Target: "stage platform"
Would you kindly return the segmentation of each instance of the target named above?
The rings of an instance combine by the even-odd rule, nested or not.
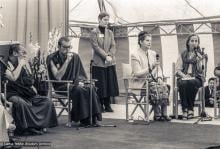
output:
[[[47,141],[51,143],[51,147],[40,147],[40,149],[205,149],[209,147],[216,146],[220,146],[220,131],[219,126],[211,125],[196,125],[179,123],[161,122],[155,122],[148,124],[150,125],[136,124],[136,125],[128,123],[124,120],[120,119],[116,119],[104,118],[101,124],[114,124],[118,127],[113,128],[111,127],[86,128],[78,129],[75,127],[69,128],[65,126],[67,116],[61,116],[59,119],[59,126],[48,130],[48,133],[38,136],[27,136],[19,137],[19,141],[37,141],[35,142]],[[107,113],[103,115],[106,117]]]
[[[103,113],[103,117],[105,118],[116,119],[120,119],[125,120],[126,116],[126,110],[125,105],[119,104],[112,104],[112,109],[113,107],[114,111],[113,113]],[[195,116],[198,116],[198,109],[196,106],[194,109],[195,118],[188,120],[180,120],[172,119],[171,122],[180,123],[185,123],[192,124],[194,123],[199,119]],[[212,121],[207,121],[199,122],[199,124],[205,124],[216,125],[220,125],[220,118],[216,119],[213,118]],[[143,114],[139,107],[134,115],[134,118],[135,120],[142,119],[144,115]],[[214,117],[214,109],[212,108],[206,108],[206,111],[209,116]],[[170,105],[168,108],[168,115],[172,115],[172,108]],[[131,112],[134,107],[135,106],[130,106],[129,108],[129,112]],[[181,109],[181,105],[179,108],[179,115],[181,115],[182,114]],[[153,112],[150,116],[150,120],[154,119],[153,118]]]
[[[187,120],[189,121],[177,120],[173,120],[170,122],[157,122],[153,121],[149,124],[144,123],[140,121],[136,123],[128,123],[125,119],[125,105],[112,104],[114,111],[113,113],[103,113],[103,121],[99,124],[113,124],[118,127],[108,127],[86,128],[82,128],[78,129],[75,125],[72,128],[66,127],[67,118],[66,114],[65,114],[58,118],[59,123],[58,127],[48,129],[48,132],[42,135],[36,136],[22,136],[17,137],[17,141],[38,142],[46,141],[50,143],[51,147],[40,147],[40,149],[205,149],[211,147],[220,148],[220,126],[220,122],[218,119],[208,122],[201,122],[197,125],[198,124],[192,124],[198,119]],[[136,119],[143,116],[139,109],[135,115]],[[208,113],[212,114],[213,109],[207,108]],[[169,115],[172,112],[169,106]],[[32,149],[31,147],[26,149]],[[150,120],[153,116],[152,114]]]

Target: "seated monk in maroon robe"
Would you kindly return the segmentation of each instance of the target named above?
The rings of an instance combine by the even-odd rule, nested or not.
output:
[[[69,80],[73,81],[73,83],[70,87],[70,99],[72,100],[72,104],[71,119],[76,122],[80,121],[82,125],[89,125],[90,123],[90,88],[89,86],[81,85],[81,80],[85,80],[87,79],[87,75],[86,74],[79,56],[75,53],[70,53],[69,51],[71,47],[69,39],[66,37],[61,37],[58,42],[58,46],[59,50],[53,53],[47,57],[47,62],[49,78],[52,80]],[[96,93],[95,88],[92,88],[92,115],[93,125],[96,125],[97,121],[97,120],[101,120],[101,117],[100,102]],[[67,84],[65,83],[53,83],[53,86],[55,90],[66,90],[67,88]]]
[[[7,100],[13,103],[12,114],[15,122],[16,128],[17,133],[21,134],[25,132],[29,132],[37,134],[41,134],[47,130],[45,128],[53,127],[57,126],[56,112],[52,101],[44,97],[38,95],[37,91],[33,85],[34,83],[33,75],[31,71],[25,49],[21,45],[12,46],[9,50],[8,68],[5,73],[6,78],[8,79],[7,90]]]

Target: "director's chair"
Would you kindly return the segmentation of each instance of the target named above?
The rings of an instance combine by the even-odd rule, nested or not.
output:
[[[71,103],[69,92],[70,88],[70,86],[73,81],[65,80],[59,80],[61,81],[53,80],[46,80],[44,81],[48,82],[48,99],[52,100],[54,104],[56,109],[60,109],[59,114],[58,112],[57,117],[61,116],[65,109],[66,112],[67,110],[68,116],[68,121],[66,125],[66,126],[71,127],[71,107],[72,109],[71,105],[72,101]],[[67,85],[67,89],[63,91],[55,90],[53,87],[53,83],[65,83]]]
[[[136,111],[137,111],[138,107],[139,107],[144,115],[143,121],[149,122],[149,118],[151,113],[152,113],[153,109],[152,108],[149,112],[149,95],[148,82],[148,78],[137,78],[144,81],[145,81],[146,87],[142,88],[135,88],[130,85],[132,77],[131,78],[132,70],[131,65],[122,63],[122,69],[124,85],[125,89],[126,99],[126,120],[129,121],[133,121],[133,116]],[[131,112],[130,114],[129,110],[129,106],[131,105],[135,105],[135,106]]]

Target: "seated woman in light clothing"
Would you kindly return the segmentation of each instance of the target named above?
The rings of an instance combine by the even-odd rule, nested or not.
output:
[[[163,81],[163,76],[161,68],[158,63],[156,59],[156,52],[150,49],[151,47],[151,42],[152,38],[150,34],[144,31],[141,31],[138,36],[138,43],[140,47],[136,52],[131,55],[131,60],[132,72],[133,78],[131,82],[131,87],[140,88],[144,87],[146,82],[142,79],[139,78],[144,78],[148,77],[149,79],[149,91],[150,103],[152,104],[154,111],[154,120],[160,121],[161,120],[170,121],[170,119],[167,115],[167,108],[168,102],[169,90],[167,86]]]

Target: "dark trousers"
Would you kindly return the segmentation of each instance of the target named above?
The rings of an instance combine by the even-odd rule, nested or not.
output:
[[[105,108],[110,108],[110,106],[111,102],[110,97],[104,97],[106,98],[101,98],[100,100],[102,107],[104,104]]]
[[[199,88],[202,86],[202,81],[200,79],[196,78],[197,79],[189,80],[178,80],[179,94],[180,94],[182,109],[183,111],[192,110],[193,110],[194,106],[195,98]]]

